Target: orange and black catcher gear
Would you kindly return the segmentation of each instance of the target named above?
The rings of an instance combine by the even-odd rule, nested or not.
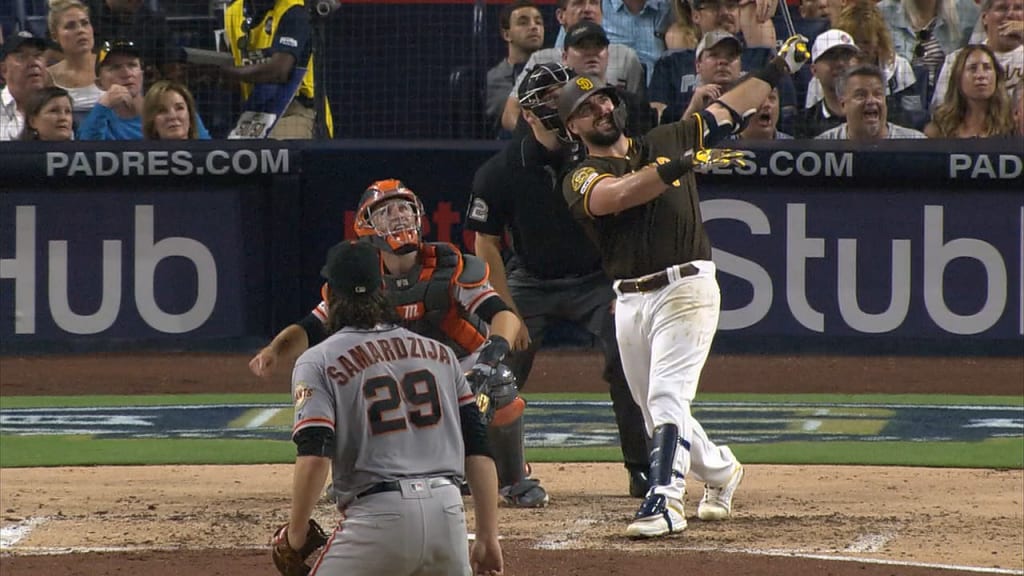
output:
[[[358,237],[367,239],[379,248],[397,254],[405,254],[419,249],[422,241],[421,233],[424,210],[422,203],[414,192],[397,179],[387,179],[373,182],[362,194],[354,225],[354,229]],[[402,202],[408,213],[400,218],[391,217],[388,212],[379,212],[393,202]]]

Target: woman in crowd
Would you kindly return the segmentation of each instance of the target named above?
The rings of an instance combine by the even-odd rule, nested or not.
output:
[[[701,32],[693,22],[690,0],[673,0],[673,11],[674,21],[665,32],[666,50],[695,49],[700,39]]]
[[[143,137],[151,140],[175,140],[198,139],[198,120],[194,98],[185,86],[173,81],[159,81],[146,92],[143,105]]]
[[[958,53],[953,63],[949,82],[943,102],[936,110],[932,119],[924,131],[929,138],[981,138],[1007,136],[1013,134],[1014,126],[1009,97],[1006,88],[1005,72],[991,49],[983,45],[970,45]]]
[[[74,111],[77,121],[83,119],[97,102],[102,92],[96,84],[96,78],[94,46],[94,35],[88,8],[81,0],[49,0],[49,8],[48,25],[51,36],[59,44],[64,58],[48,68],[54,84],[67,90],[75,103]]]
[[[48,86],[43,88],[30,99],[25,109],[25,125],[20,139],[30,141],[71,141],[73,134],[73,120],[72,116],[73,102],[67,90],[54,86]]]
[[[880,0],[878,7],[893,36],[893,44],[895,52],[915,65],[923,65],[928,71],[929,83],[933,85],[946,55],[968,43],[979,16],[979,9],[974,0]]]
[[[924,125],[925,104],[923,97],[922,87],[916,85],[916,77],[909,61],[894,51],[892,36],[873,0],[856,0],[853,4],[843,9],[834,27],[849,32],[861,53],[855,58],[859,63],[873,65],[882,70],[886,80],[886,95],[889,121],[919,129]],[[812,80],[809,93],[816,83]],[[820,83],[816,89],[820,91]]]

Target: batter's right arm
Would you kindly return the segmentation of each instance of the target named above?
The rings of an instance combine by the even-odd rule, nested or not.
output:
[[[306,330],[298,324],[291,324],[278,333],[270,343],[262,349],[250,360],[249,365],[250,370],[254,375],[265,378],[269,378],[278,362],[282,358],[292,361],[305,351],[309,346],[309,341]]]

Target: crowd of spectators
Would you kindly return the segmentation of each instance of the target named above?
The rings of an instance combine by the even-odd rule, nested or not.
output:
[[[262,126],[258,133],[238,132],[237,137],[310,138],[314,135],[314,104],[311,26],[303,0],[230,0],[225,9],[224,26],[229,48],[224,62],[191,63],[184,49],[172,41],[167,18],[141,0],[48,0],[47,38],[23,29],[0,40],[0,86],[0,141],[72,139],[81,140],[210,139],[189,86],[189,77],[210,77],[227,92],[236,91],[242,95],[241,110],[237,111],[238,126]],[[65,101],[70,103],[71,122],[57,117]],[[328,108],[326,124],[331,126]]]
[[[808,37],[812,47],[812,64],[791,83],[783,83],[756,112],[742,138],[784,139],[789,137],[856,140],[1020,136],[1022,132],[1014,126],[1019,100],[1013,100],[1024,70],[1024,0],[890,0],[800,0],[781,9],[789,10],[795,31]],[[654,122],[667,123],[703,108],[773,56],[779,40],[790,34],[775,0],[557,0],[555,15],[561,26],[553,48],[535,48],[532,55],[509,34],[502,34],[509,46],[509,62],[522,63],[514,87],[536,63],[558,60],[582,74],[573,46],[566,43],[571,28],[584,21],[605,31],[606,47],[592,46],[588,57],[626,63],[634,54],[643,68],[646,86],[626,86],[622,67],[600,77],[651,104]],[[515,130],[519,112],[506,79],[488,85],[492,119],[501,93],[510,94],[497,136],[501,138]],[[530,13],[534,27],[539,8],[529,0],[516,0],[502,12],[502,23]],[[516,71],[501,62],[507,76]],[[534,28],[535,38],[544,38],[543,32]]]
[[[508,53],[488,71],[481,92],[490,133],[500,139],[524,128],[515,92],[526,73],[541,62],[561,62],[581,73],[592,73],[618,88],[637,126],[671,122],[706,106],[773,56],[778,42],[790,34],[780,10],[789,10],[795,31],[808,37],[812,50],[810,67],[781,85],[756,113],[748,138],[853,138],[874,125],[873,137],[910,138],[923,134],[931,138],[1019,136],[1020,88],[1024,74],[1024,0],[794,0],[779,7],[780,0],[557,0],[554,14],[559,29],[545,31],[544,8],[529,0],[511,0],[500,9],[497,28]],[[140,0],[48,0],[47,39],[22,30],[5,38],[0,65],[0,140],[48,139],[38,125],[28,128],[30,108],[37,124],[51,121],[66,96],[71,103],[74,140],[168,138],[145,113],[150,109],[146,93],[161,82],[163,98],[179,97],[180,102],[152,102],[192,137],[210,137],[189,87],[195,78],[211,79],[217,89],[237,93],[242,102],[231,137],[311,138],[314,134],[313,46],[309,13],[301,0],[231,0],[225,7],[224,26],[231,62],[192,64],[171,40],[166,17]],[[38,107],[37,96],[50,87],[62,89],[64,95]],[[881,76],[882,104],[876,103],[876,70]],[[327,128],[333,127],[329,106],[323,109]]]

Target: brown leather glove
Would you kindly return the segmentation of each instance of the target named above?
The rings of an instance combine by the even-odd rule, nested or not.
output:
[[[308,557],[319,548],[325,545],[328,540],[328,536],[315,520],[309,519],[309,528],[305,542],[297,549],[293,548],[288,539],[288,527],[287,523],[277,529],[274,534],[271,541],[272,555],[275,566],[282,576],[307,576],[312,569],[304,563]]]

